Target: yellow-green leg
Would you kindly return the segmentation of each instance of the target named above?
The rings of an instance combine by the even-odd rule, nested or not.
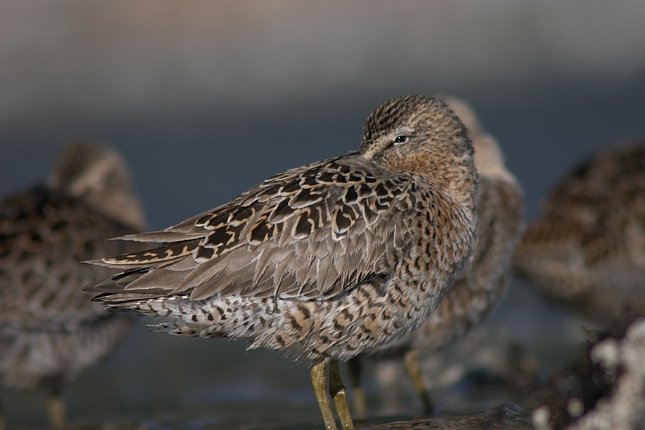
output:
[[[336,410],[342,426],[344,430],[353,430],[355,429],[349,409],[347,398],[347,394],[342,382],[338,361],[333,359],[330,364],[330,383],[329,387],[331,396],[334,402]]]
[[[65,428],[66,422],[66,413],[64,401],[61,394],[60,390],[53,390],[50,394],[47,400],[46,407],[50,425],[54,430],[61,430]]]
[[[327,389],[327,369],[327,365],[325,361],[320,361],[312,366],[310,369],[310,380],[320,411],[322,415],[326,430],[337,430],[337,428]]]
[[[359,421],[365,420],[366,416],[366,403],[364,391],[362,385],[362,363],[360,357],[355,357],[348,362],[348,369],[352,386],[352,398],[354,417]]]
[[[426,414],[431,414],[433,410],[433,406],[428,392],[423,382],[422,371],[419,360],[419,354],[417,349],[410,349],[404,354],[403,359],[404,368],[407,376],[411,382],[422,404]]]

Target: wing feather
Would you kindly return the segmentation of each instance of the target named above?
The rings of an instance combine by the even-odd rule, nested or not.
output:
[[[285,298],[321,298],[336,295],[352,287],[362,280],[386,270],[385,245],[406,246],[412,232],[395,228],[403,217],[410,217],[410,203],[404,197],[408,188],[414,186],[412,178],[403,174],[392,174],[360,155],[353,154],[303,166],[272,177],[226,204],[162,231],[124,237],[136,241],[161,240],[167,243],[152,250],[103,259],[100,264],[128,269],[142,267],[149,270],[124,288],[132,296],[140,291],[163,290],[166,295],[190,293],[192,300],[221,295],[279,296]]]

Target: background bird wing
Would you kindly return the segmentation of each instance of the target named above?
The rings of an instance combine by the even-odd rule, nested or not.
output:
[[[84,285],[99,281],[109,275],[109,270],[82,264],[80,260],[86,260],[110,253],[124,252],[133,246],[106,240],[113,236],[132,232],[132,229],[108,218],[76,199],[44,187],[35,187],[30,190],[12,195],[0,201],[0,324],[41,327],[42,321],[46,321],[51,329],[58,324],[68,326],[104,316],[108,313],[102,306],[89,302],[91,296],[80,290]]]
[[[596,281],[600,275],[623,282],[635,282],[629,278],[642,277],[642,272],[645,267],[645,253],[643,228],[645,217],[645,146],[628,148],[596,157],[582,164],[562,180],[545,201],[539,219],[528,228],[516,252],[516,259],[520,267],[536,264],[560,265],[589,273],[593,268]]]
[[[389,249],[404,249],[409,241],[408,210],[413,206],[407,193],[417,186],[408,176],[391,174],[360,155],[348,155],[296,168],[275,176],[239,196],[229,203],[162,231],[126,237],[133,240],[167,242],[156,249],[102,259],[101,264],[127,270],[92,290],[116,295],[109,300],[120,301],[160,295],[189,294],[193,300],[220,295],[295,298],[323,298],[333,296],[384,270],[388,263],[387,253]]]

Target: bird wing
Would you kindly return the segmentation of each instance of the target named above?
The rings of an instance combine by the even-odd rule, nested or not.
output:
[[[385,270],[388,266],[388,252],[395,248],[399,252],[409,245],[413,219],[408,212],[415,207],[409,195],[418,186],[410,176],[390,173],[357,153],[298,167],[272,177],[226,204],[162,231],[125,237],[129,240],[166,242],[159,247],[146,251],[102,259],[97,263],[126,270],[90,290],[107,293],[110,301],[124,301],[160,295],[187,295],[196,300],[228,295],[314,299],[332,297]]]
[[[121,243],[107,241],[108,237],[131,232],[132,229],[110,219],[76,199],[54,190],[39,186],[23,192],[15,194],[0,200],[0,324],[41,327],[42,321],[47,321],[50,327],[57,324],[68,325],[104,317],[107,313],[102,307],[90,302],[91,296],[81,291],[81,287],[109,276],[109,270],[81,264],[79,260],[86,260],[110,253],[123,252],[133,247],[124,247]]]
[[[520,270],[535,265],[543,271],[565,267],[569,270],[576,270],[600,283],[601,276],[626,282],[635,282],[626,278],[642,277],[645,264],[642,227],[645,217],[645,146],[641,145],[602,154],[583,163],[561,180],[545,201],[539,219],[528,228],[517,249],[515,260]]]

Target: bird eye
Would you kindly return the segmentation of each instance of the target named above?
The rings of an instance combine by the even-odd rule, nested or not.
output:
[[[409,136],[405,135],[398,135],[393,139],[393,143],[396,144],[400,144],[405,143],[409,140]]]

